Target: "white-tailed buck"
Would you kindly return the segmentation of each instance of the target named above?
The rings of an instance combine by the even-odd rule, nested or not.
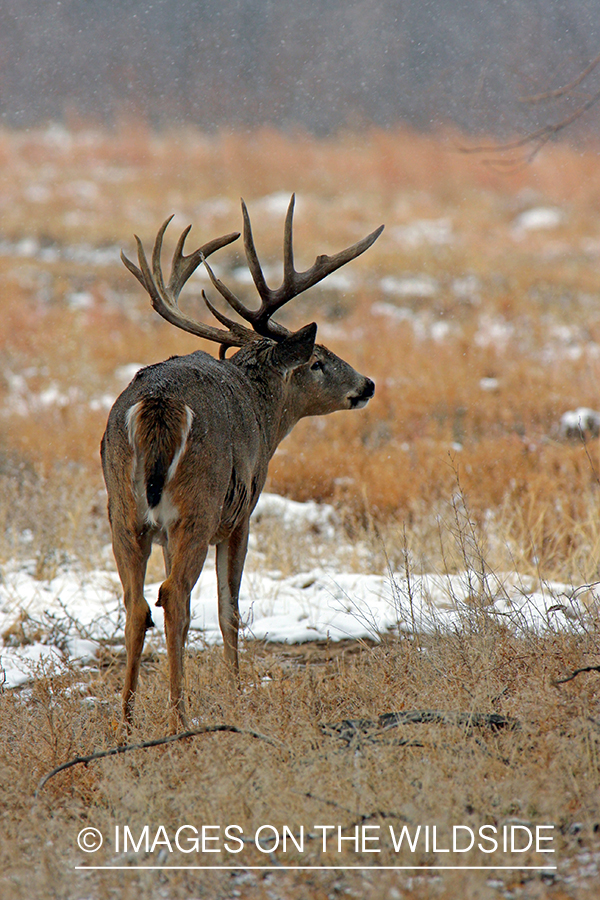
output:
[[[312,323],[292,333],[271,318],[288,301],[371,247],[384,226],[335,256],[319,256],[307,272],[294,270],[292,230],[294,199],[292,195],[284,227],[284,279],[279,289],[268,288],[256,253],[247,209],[242,200],[245,254],[261,303],[257,310],[248,309],[210,270],[205,257],[239,237],[238,232],[218,238],[187,256],[182,252],[189,227],[182,233],[174,253],[170,278],[166,284],[161,269],[161,249],[168,218],[156,236],[150,269],[141,241],[136,236],[139,268],[122,254],[123,262],[148,292],[155,310],[174,326],[220,344],[220,359],[199,351],[142,368],[116,401],[110,413],[101,449],[114,554],[125,594],[127,664],[123,695],[124,721],[130,722],[146,630],[154,624],[143,592],[146,565],[153,541],[162,544],[167,578],[160,587],[157,605],[163,608],[169,662],[172,727],[186,724],[183,691],[183,653],[190,620],[190,593],[201,572],[209,545],[216,545],[219,619],[227,665],[238,676],[238,596],[247,547],[250,516],[264,485],[270,460],[280,442],[301,418],[363,407],[374,394],[374,383],[323,346],[315,344],[317,326]],[[204,262],[213,286],[251,329],[229,318],[203,298],[224,329],[191,319],[177,307],[180,290],[199,264]],[[230,358],[224,358],[229,347],[241,348]]]

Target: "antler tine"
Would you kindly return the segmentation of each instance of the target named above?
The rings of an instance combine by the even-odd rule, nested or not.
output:
[[[183,255],[183,247],[191,226],[187,227],[180,236],[174,252],[171,273],[167,286],[165,287],[162,271],[161,260],[162,242],[167,226],[173,217],[171,216],[162,224],[155,239],[152,256],[152,272],[150,269],[140,237],[135,236],[138,253],[139,268],[121,252],[121,258],[126,267],[142,285],[150,296],[154,309],[164,318],[172,324],[188,332],[228,347],[239,346],[256,339],[255,333],[235,323],[229,323],[229,330],[225,331],[192,319],[178,308],[177,300],[182,287],[206,256],[237,239],[240,232],[231,233],[208,242],[188,256]]]
[[[293,294],[280,300],[279,295],[282,289],[274,291],[268,287],[259,261],[254,242],[249,214],[244,199],[241,203],[243,219],[244,246],[248,267],[257,290],[261,299],[261,307],[257,310],[249,310],[237,301],[236,311],[251,324],[257,333],[279,340],[289,335],[289,331],[282,326],[275,322],[271,321],[271,317]],[[284,231],[284,286],[289,279],[289,274],[293,272],[292,223],[295,194],[292,194],[287,213]]]
[[[263,298],[269,296],[271,292],[266,283],[256,251],[251,226],[249,214],[244,200],[242,198],[241,203],[243,219],[243,226],[244,246],[248,267],[260,297]]]
[[[184,243],[191,228],[191,224],[181,233],[173,254],[171,274],[168,285],[168,289],[173,295],[175,302],[184,284],[198,267],[210,254],[234,241],[240,236],[240,232],[234,232],[212,240],[203,245],[195,251],[187,256],[183,254]]]
[[[164,283],[162,273],[161,260],[162,244],[164,233],[174,215],[170,215],[162,224],[156,236],[153,248],[152,257],[152,274],[155,283],[161,293],[165,291]],[[145,262],[146,260],[145,254],[141,246],[141,242],[138,241],[138,256],[141,266],[140,249]],[[190,225],[187,230],[189,232]]]
[[[144,289],[148,290],[146,282],[142,272],[125,254],[122,250],[120,256],[120,258],[125,266],[134,276],[140,283]],[[133,235],[137,243],[138,241],[138,257],[139,259],[140,245],[138,235]],[[143,247],[142,252],[143,254]]]
[[[232,335],[240,336],[240,344],[247,343],[249,339],[248,335],[254,336],[254,332],[251,332],[239,323],[227,317],[212,304],[203,290],[202,297],[207,307],[214,317],[222,324],[229,328]],[[220,358],[225,358],[227,349],[235,344],[222,343],[219,352]]]
[[[284,284],[292,278],[295,272],[294,265],[293,242],[293,216],[295,204],[295,193],[293,193],[290,200],[286,214],[284,229],[283,254]]]
[[[202,260],[202,256],[197,260],[193,259],[198,255],[198,251],[185,258],[183,253],[183,249],[185,241],[191,229],[191,224],[184,229],[179,238],[173,253],[171,268],[171,274],[169,279],[168,288],[173,297],[174,302],[176,303],[180,292],[185,283]]]
[[[251,317],[252,311],[248,310],[237,297],[215,274],[205,259],[204,264],[206,270],[213,285],[230,306],[243,318],[250,321],[249,314]]]

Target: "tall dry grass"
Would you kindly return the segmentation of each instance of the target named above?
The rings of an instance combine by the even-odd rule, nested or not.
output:
[[[63,762],[117,745],[119,730],[115,716],[121,665],[107,652],[100,672],[43,672],[26,693],[8,692],[0,700],[1,885],[2,897],[151,897],[309,897],[366,896],[376,898],[533,897],[590,898],[595,897],[600,807],[596,672],[556,687],[553,682],[596,654],[597,634],[515,638],[482,608],[466,616],[456,634],[405,637],[374,645],[319,645],[310,655],[280,647],[250,646],[243,658],[243,693],[230,689],[217,648],[191,652],[187,675],[190,709],[204,723],[233,725],[240,733],[205,734],[176,744],[136,750],[59,772],[34,795],[42,777]],[[438,849],[448,847],[453,825],[502,828],[548,826],[555,853],[445,853],[423,846],[394,853],[389,829],[438,827]],[[386,731],[363,722],[395,710],[481,710],[518,719],[518,727],[495,730],[448,723],[406,724]],[[131,743],[164,735],[167,705],[165,660],[148,657],[143,668],[138,716]],[[219,826],[217,852],[180,852],[174,838],[180,826]],[[268,825],[306,838],[302,849],[261,853],[252,840],[258,828]],[[274,871],[135,871],[134,866],[205,866],[275,866]],[[77,835],[86,827],[98,828],[106,840],[101,850],[89,855],[77,848]],[[346,840],[338,851],[338,824],[345,838],[364,826],[380,851],[376,856]],[[376,866],[380,871],[276,871],[285,865]],[[239,855],[224,848],[224,828],[236,823],[249,840]],[[434,871],[430,866],[533,866],[530,870]],[[149,845],[122,847],[125,825],[137,842],[148,824]],[[76,866],[125,866],[127,871],[78,872]],[[335,825],[325,852],[317,825]],[[340,724],[347,720],[363,723],[349,740]],[[384,866],[425,866],[423,871],[383,870]],[[121,843],[116,846],[115,827],[120,829]]]

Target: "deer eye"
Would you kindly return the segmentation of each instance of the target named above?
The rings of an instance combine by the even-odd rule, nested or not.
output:
[[[323,370],[323,365],[321,361],[320,360],[316,360],[310,365],[310,369],[313,371],[319,371]]]

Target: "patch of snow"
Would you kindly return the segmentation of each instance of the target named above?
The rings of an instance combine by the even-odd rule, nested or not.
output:
[[[99,187],[95,182],[88,180],[78,180],[68,184],[66,190],[67,194],[71,196],[80,202],[88,203],[97,200],[99,196]]]
[[[276,519],[284,528],[291,529],[303,528],[316,531],[331,539],[334,535],[334,527],[338,521],[335,509],[327,504],[319,504],[314,501],[302,502],[294,501],[272,493],[262,493],[254,510],[252,518],[258,522],[264,519]]]
[[[22,257],[34,257],[39,251],[39,243],[34,237],[27,237],[22,239],[15,245],[13,245],[15,255]]]
[[[399,307],[391,303],[383,302],[377,302],[372,304],[370,310],[372,315],[388,317],[399,322],[409,321],[413,321],[415,317],[414,313],[410,308],[404,307]]]
[[[439,343],[446,339],[452,331],[452,326],[450,322],[441,320],[433,322],[430,329],[431,338],[435,341]]]
[[[47,146],[54,147],[63,150],[70,150],[73,145],[74,137],[68,130],[58,123],[51,123],[43,133],[42,138],[44,142]]]
[[[565,412],[562,416],[560,421],[559,430],[561,437],[571,439],[582,439],[586,437],[598,437],[600,434],[600,413],[592,409],[585,407],[581,407],[574,410]]]
[[[72,402],[78,398],[80,391],[76,388],[70,388],[66,393],[60,390],[57,384],[51,383],[48,387],[36,394],[32,394],[30,403],[33,408],[38,407],[44,407],[57,406],[60,408],[66,408]]]
[[[336,271],[327,276],[318,286],[322,289],[331,290],[342,292],[350,291],[356,288],[356,279],[348,272]]]
[[[140,369],[144,367],[144,365],[140,363],[129,363],[117,367],[114,372],[114,376],[116,380],[125,386],[131,381]]]
[[[258,200],[255,205],[271,215],[285,215],[287,211],[291,196],[291,192],[281,191],[277,191]],[[298,205],[298,199],[296,196],[296,210]]]
[[[458,299],[475,303],[481,302],[481,283],[479,278],[474,275],[466,275],[461,277],[454,279],[451,286],[453,293]]]
[[[535,207],[522,212],[514,221],[512,229],[515,236],[518,237],[528,232],[542,230],[550,230],[556,228],[562,224],[564,217],[561,210],[553,207]]]
[[[433,340],[439,343],[443,341],[450,335],[459,331],[460,327],[457,323],[444,319],[440,320],[429,310],[423,310],[416,312],[407,307],[399,307],[392,303],[382,302],[377,302],[371,305],[370,311],[372,315],[385,317],[398,323],[406,322],[411,325],[416,338],[420,340]]]
[[[399,278],[388,276],[380,280],[380,288],[385,293],[402,297],[427,298],[433,297],[439,291],[439,286],[436,280],[429,276],[425,275]]]
[[[498,391],[499,387],[499,379],[492,377],[485,377],[480,380],[479,385],[482,390],[488,392],[494,392]]]
[[[200,204],[201,218],[208,216],[214,217],[227,215],[232,210],[233,206],[232,202],[228,198],[222,197],[215,197],[204,201]]]
[[[283,279],[283,267],[281,263],[276,263],[272,264],[265,264],[261,266],[263,274],[267,283],[276,284],[280,284]],[[234,280],[243,285],[255,285],[250,271],[247,266],[239,266],[234,269],[231,274]]]
[[[49,202],[51,198],[51,191],[47,185],[39,183],[34,183],[26,186],[24,193],[26,199],[31,202],[38,204]]]
[[[476,626],[479,616],[493,617],[515,632],[569,629],[575,631],[587,627],[586,617],[597,613],[597,598],[590,587],[585,592],[560,583],[545,583],[516,573],[483,575],[471,569],[452,575],[433,573],[412,576],[409,584],[404,573],[361,574],[339,571],[333,558],[328,565],[285,577],[279,572],[247,569],[243,578],[239,601],[242,624],[248,636],[271,641],[302,642],[318,639],[375,638],[391,631],[435,633]],[[6,687],[16,687],[31,679],[42,664],[62,665],[70,661],[87,662],[95,657],[100,641],[124,642],[124,617],[120,586],[115,570],[84,572],[66,564],[51,580],[36,580],[34,562],[19,561],[0,567],[0,630],[5,646],[0,645],[0,662]],[[337,520],[333,507],[313,503],[299,504],[271,494],[264,494],[254,516],[274,518],[285,530],[312,529],[331,535]],[[215,568],[207,564],[191,595],[191,631],[210,644],[221,642]],[[155,607],[159,584],[150,584],[144,589],[157,629],[148,634],[148,642],[161,652],[165,652],[163,612]]]
[[[73,292],[67,296],[66,300],[69,307],[74,310],[87,310],[94,306],[94,299],[92,294],[86,291],[80,291],[78,292]]]
[[[120,256],[120,250],[117,246],[95,247],[86,244],[72,245],[60,245],[42,246],[35,237],[27,237],[15,242],[6,240],[0,241],[0,256],[11,257],[36,258],[44,262],[55,262],[61,260],[89,266],[105,266],[118,264]],[[66,215],[71,217],[68,223],[76,226],[80,224],[80,215],[76,210]]]
[[[100,645],[97,641],[76,637],[72,637],[67,640],[65,645],[68,657],[73,660],[82,663],[94,661],[97,656]]]
[[[61,666],[63,662],[63,657],[56,647],[37,642],[32,644],[17,648],[8,648],[0,647],[0,681],[6,688],[13,688],[28,683],[39,673],[42,666],[46,666],[50,663],[54,666]]]
[[[98,412],[104,411],[108,412],[112,407],[116,399],[115,395],[105,393],[98,397],[92,398],[89,402],[89,407],[91,411]]]
[[[481,348],[493,347],[500,351],[504,351],[513,338],[515,330],[514,325],[501,316],[485,314],[479,318],[478,327],[474,337],[474,343]]]
[[[414,249],[424,245],[439,246],[450,244],[453,240],[452,224],[450,218],[440,218],[436,219],[424,219],[416,220],[405,225],[396,227],[391,230],[392,237],[399,243],[408,248]]]

